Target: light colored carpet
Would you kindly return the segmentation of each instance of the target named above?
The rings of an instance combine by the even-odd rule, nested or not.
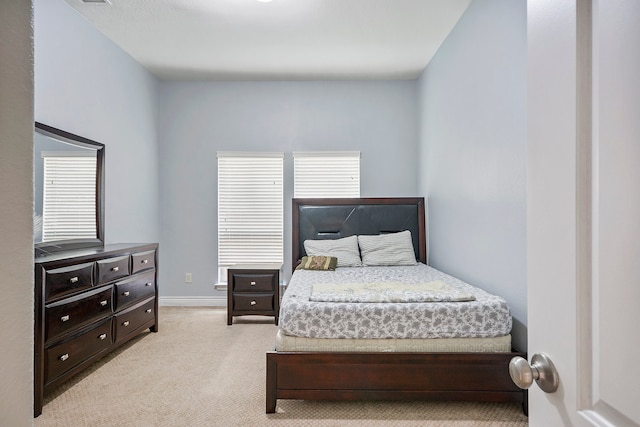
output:
[[[278,400],[276,414],[265,414],[265,352],[273,348],[276,328],[270,317],[236,317],[232,326],[226,326],[226,310],[217,308],[185,307],[160,307],[159,333],[146,332],[47,395],[42,415],[35,419],[35,427],[60,426],[272,426],[474,426],[526,427],[528,423],[519,404],[460,402],[323,402]]]

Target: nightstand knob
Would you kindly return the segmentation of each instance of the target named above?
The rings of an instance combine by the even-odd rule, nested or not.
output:
[[[101,340],[102,340],[106,339],[107,335],[108,334],[102,334],[97,337]]]
[[[70,278],[70,283],[77,283],[79,279],[78,278],[77,276],[75,277]]]
[[[119,267],[117,265],[115,268],[114,266],[111,270],[115,272],[119,271]]]
[[[256,284],[256,282],[255,281],[251,281],[250,284],[251,286],[255,286]]]
[[[126,327],[129,326],[130,322],[128,321],[126,321],[121,324]]]
[[[123,296],[129,296],[130,294],[130,292],[129,291],[125,291],[124,293],[123,291]]]
[[[251,306],[255,306],[256,305],[256,301],[254,300],[253,299],[250,303]]]
[[[70,316],[69,315],[65,315],[63,316],[59,319],[63,322],[65,322],[69,320],[70,318]]]
[[[60,356],[59,359],[64,362],[65,361],[69,358],[69,355],[68,354],[64,354]]]
[[[146,285],[144,286],[150,287],[148,286],[152,286],[152,282],[148,282],[144,284]]]
[[[152,311],[152,309],[148,309],[144,311],[147,313],[151,313]]]
[[[141,261],[142,264],[147,264],[148,262],[148,260],[146,259],[144,259],[142,260]]]
[[[104,300],[100,302],[100,306],[104,306],[103,307],[107,305],[108,304],[107,300]]]

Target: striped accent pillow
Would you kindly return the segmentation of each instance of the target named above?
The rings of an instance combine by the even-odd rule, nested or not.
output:
[[[304,256],[296,269],[317,270],[328,270],[332,271],[336,269],[338,259],[334,257],[324,256]]]
[[[338,258],[337,267],[347,267],[362,266],[358,245],[358,240],[356,235],[339,239],[313,240],[305,240],[304,245],[305,251],[308,256],[316,256],[320,255],[334,257]]]
[[[407,230],[401,232],[395,233],[376,235],[358,235],[358,242],[362,256],[363,265],[368,266],[414,265],[418,264],[417,263],[412,241],[411,232]]]

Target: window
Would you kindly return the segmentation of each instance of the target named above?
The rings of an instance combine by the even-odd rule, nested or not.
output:
[[[44,172],[42,224],[42,242],[54,240],[96,238],[96,158],[94,153],[71,151],[69,152],[43,152]]]
[[[360,197],[360,152],[294,152],[294,197],[301,198],[339,197],[341,198]]]
[[[283,153],[240,153],[218,152],[218,252],[219,282],[226,282],[226,274],[228,266],[241,263],[281,263],[283,259]]]

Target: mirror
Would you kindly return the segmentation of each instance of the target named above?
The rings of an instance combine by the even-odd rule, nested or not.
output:
[[[100,246],[104,244],[103,229],[104,175],[104,145],[80,136],[40,123],[36,122],[34,141],[34,245],[37,255],[71,249]]]

